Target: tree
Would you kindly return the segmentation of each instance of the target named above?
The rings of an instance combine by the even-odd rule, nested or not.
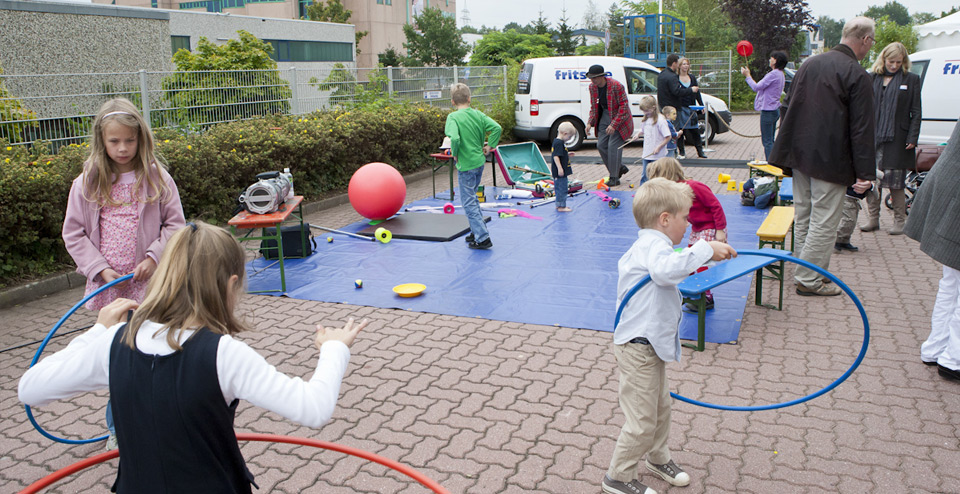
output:
[[[177,70],[173,75],[164,78],[161,85],[165,92],[164,97],[175,109],[174,120],[181,125],[202,125],[227,120],[249,118],[253,116],[288,112],[291,93],[288,82],[280,77],[276,63],[270,56],[274,48],[245,30],[237,31],[239,39],[232,39],[223,45],[217,45],[208,41],[205,36],[199,39],[196,51],[179,50],[172,58]]]
[[[927,12],[916,12],[911,17],[911,24],[916,25],[920,25],[928,23],[938,19],[937,15]]]
[[[314,21],[340,23],[348,24],[353,12],[349,10],[342,5],[341,0],[318,0],[307,7],[308,20]],[[355,43],[357,56],[361,53],[359,46],[360,40],[369,33],[366,31],[355,31]]]
[[[751,70],[756,80],[770,70],[767,62],[772,51],[779,50],[788,52],[793,45],[802,26],[811,26],[813,20],[808,11],[807,3],[803,0],[724,0],[721,4],[723,11],[728,14],[733,25],[738,28],[742,37],[753,44],[754,54],[751,58]],[[764,22],[756,22],[760,18]]]
[[[572,29],[567,23],[568,19],[567,18],[566,9],[563,9],[559,25],[555,34],[556,38],[554,45],[556,51],[559,56],[564,56],[575,55],[577,42],[574,38]]]
[[[906,47],[907,53],[911,53],[915,52],[918,44],[918,36],[915,28],[911,25],[901,25],[885,16],[878,19],[874,19],[876,22],[875,38],[877,42],[860,64],[866,68],[871,67],[880,52],[884,47],[893,42],[900,42]]]
[[[538,19],[530,25],[533,30],[533,34],[543,35],[547,35],[551,32],[549,24],[544,17],[542,8],[539,12]]]
[[[420,15],[414,18],[417,28],[409,24],[404,25],[403,30],[407,40],[403,45],[407,52],[408,58],[427,66],[461,65],[469,50],[456,26],[455,18],[445,16],[439,8],[429,7],[424,9]]]
[[[831,48],[839,44],[842,33],[842,28],[845,23],[844,19],[836,20],[828,16],[820,16],[817,21],[821,28],[821,32],[825,47]]]
[[[894,22],[900,26],[905,26],[910,24],[910,14],[905,6],[894,0],[888,2],[882,6],[870,6],[862,15],[869,17],[875,20],[886,16],[889,20]]]
[[[621,56],[624,52],[624,41],[623,28],[620,24],[622,25],[625,13],[616,2],[611,4],[606,15],[610,34],[610,42],[606,52],[612,56]]]
[[[403,57],[398,53],[396,49],[389,45],[388,48],[382,53],[378,54],[378,64],[384,67],[399,67],[402,63]]]
[[[491,66],[506,65],[510,62],[520,62],[525,59],[554,56],[555,52],[551,46],[551,39],[546,35],[522,34],[513,29],[505,32],[490,32],[475,44],[469,65],[478,66]]]
[[[602,15],[600,14],[594,1],[592,0],[587,0],[584,14],[581,23],[581,27],[584,29],[599,31],[603,31],[606,27],[606,22]]]

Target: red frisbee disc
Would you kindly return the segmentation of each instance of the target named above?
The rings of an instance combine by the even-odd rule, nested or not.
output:
[[[740,40],[736,46],[736,50],[738,54],[745,57],[750,56],[753,52],[753,47],[750,42],[745,40]]]

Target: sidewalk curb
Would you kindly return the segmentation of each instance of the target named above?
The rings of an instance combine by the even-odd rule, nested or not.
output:
[[[4,309],[28,302],[66,290],[84,286],[86,281],[84,276],[74,271],[64,273],[58,273],[30,283],[0,290],[0,309]],[[349,203],[349,197],[346,192],[333,197],[303,205],[304,216]],[[430,168],[409,174],[404,177],[405,182],[409,183],[429,178],[432,172]]]

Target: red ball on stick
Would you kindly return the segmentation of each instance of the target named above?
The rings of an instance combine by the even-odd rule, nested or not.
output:
[[[402,207],[406,193],[406,187],[402,175],[393,167],[385,163],[375,162],[364,165],[355,172],[348,185],[348,195],[351,204],[359,214],[372,220],[383,220],[392,216]]]
[[[741,56],[746,57],[750,56],[753,52],[753,48],[752,43],[746,40],[742,40],[737,43],[736,48],[737,53]]]

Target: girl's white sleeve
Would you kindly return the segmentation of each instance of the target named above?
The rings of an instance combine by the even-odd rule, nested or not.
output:
[[[274,412],[286,418],[309,427],[319,427],[329,421],[334,411],[342,379],[349,361],[349,349],[343,342],[329,341],[322,345],[315,373],[308,381],[279,372],[258,353],[246,344],[229,336],[221,336],[217,359],[218,380],[226,402],[230,403],[235,399],[242,399],[254,405]]]
[[[66,399],[84,392],[108,388],[109,356],[113,338],[122,323],[109,328],[99,323],[81,335],[72,340],[64,349],[45,358],[26,371],[19,382],[18,393],[20,401],[31,406],[41,406],[57,400]]]

